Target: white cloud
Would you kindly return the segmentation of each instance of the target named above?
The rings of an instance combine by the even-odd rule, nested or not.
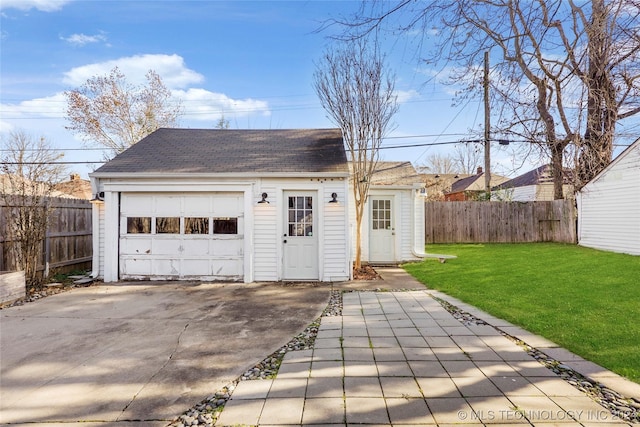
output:
[[[407,91],[399,90],[395,91],[395,95],[397,96],[397,100],[398,104],[403,104],[417,98],[420,98],[420,94],[415,90],[412,89]]]
[[[28,100],[15,104],[4,103],[0,104],[0,112],[2,112],[2,120],[0,120],[0,133],[6,133],[18,128],[29,127],[33,120],[41,122],[45,118],[47,123],[55,122],[63,117],[66,113],[66,99],[63,93],[57,93],[52,96]]]
[[[2,111],[4,117],[15,118],[19,119],[32,116],[42,117],[59,118],[65,114],[66,104],[66,99],[63,93],[57,93],[52,96],[23,101],[17,104],[0,104],[0,111]]]
[[[93,43],[106,42],[107,40],[106,35],[102,34],[91,35],[79,34],[74,34],[68,37],[59,37],[63,40],[75,46],[81,47],[88,44]]]
[[[34,8],[44,12],[51,12],[59,10],[66,4],[72,0],[3,0],[0,3],[0,10],[12,8],[20,10],[27,11]]]
[[[184,119],[190,120],[205,121],[212,123],[222,116],[228,119],[233,117],[237,118],[254,114],[260,114],[268,117],[271,113],[267,102],[250,98],[246,99],[233,99],[224,94],[212,92],[204,89],[196,88],[192,88],[185,91],[181,90],[173,91],[174,96],[182,101],[183,109],[185,114]]]
[[[184,60],[181,56],[175,54],[171,55],[159,54],[145,54],[111,60],[99,63],[90,64],[74,68],[64,74],[63,82],[74,87],[82,85],[90,78],[101,75],[107,75],[116,65],[124,75],[129,83],[136,84],[146,83],[145,75],[150,70],[155,71],[162,79],[165,85],[171,89],[180,89],[196,83],[204,82],[204,76],[186,67]]]

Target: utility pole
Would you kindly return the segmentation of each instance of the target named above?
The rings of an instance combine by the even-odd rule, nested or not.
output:
[[[485,190],[488,200],[490,200],[491,183],[490,160],[490,112],[489,89],[489,51],[485,51],[484,56],[484,79],[483,83],[484,91],[484,112],[485,116],[484,131],[484,170]]]

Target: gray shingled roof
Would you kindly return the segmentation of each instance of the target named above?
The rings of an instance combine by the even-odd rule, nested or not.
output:
[[[176,129],[162,128],[152,133],[95,171],[94,174],[111,173],[161,173],[165,174],[186,173],[324,173],[348,173],[348,167],[340,129],[237,130],[203,129]]]
[[[546,164],[517,177],[503,183],[494,187],[494,189],[502,189],[513,188],[543,184],[553,182],[552,166],[550,164]],[[571,169],[565,168],[563,170],[563,184],[571,184],[573,173]]]

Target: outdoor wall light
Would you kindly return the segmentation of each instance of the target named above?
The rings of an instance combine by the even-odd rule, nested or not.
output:
[[[104,192],[97,192],[94,196],[90,201],[91,202],[100,202],[104,201]]]
[[[262,204],[266,203],[269,204],[269,201],[267,200],[268,194],[265,192],[264,191],[261,195],[262,199],[257,203]]]
[[[332,199],[328,202],[331,203],[338,203],[337,197],[337,193],[333,192],[331,195]]]

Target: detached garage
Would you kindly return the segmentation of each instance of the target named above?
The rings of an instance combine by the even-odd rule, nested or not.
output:
[[[254,281],[300,280],[341,281],[349,279],[351,267],[347,201],[349,173],[340,129],[298,130],[235,130],[159,129],[122,153],[90,175],[94,192],[94,275],[110,282],[126,279],[176,279]]]

